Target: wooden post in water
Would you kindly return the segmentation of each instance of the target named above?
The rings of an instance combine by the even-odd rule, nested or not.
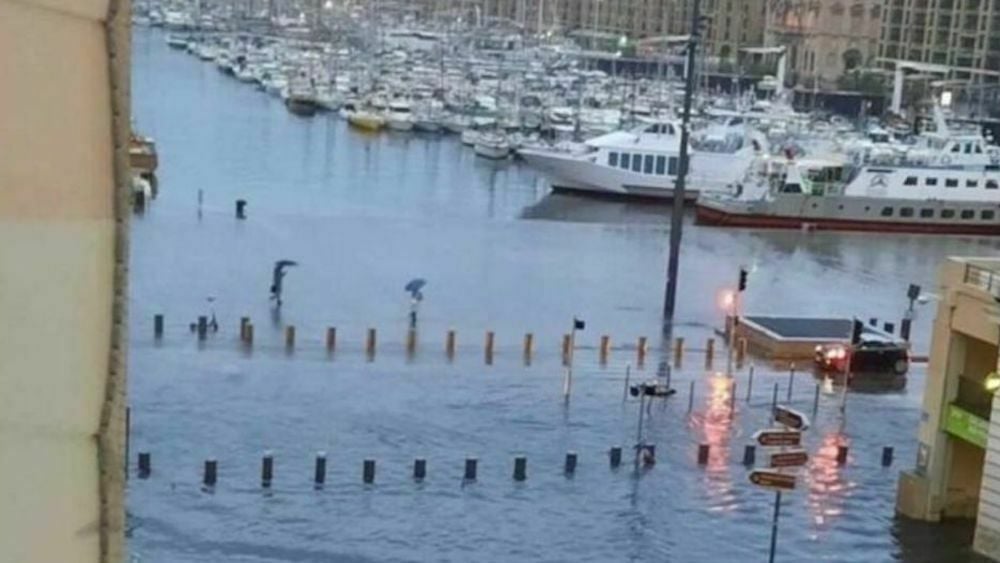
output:
[[[245,328],[245,335],[244,342],[247,348],[252,348],[253,343],[254,339],[254,325],[250,322],[248,322]]]
[[[326,452],[321,451],[316,454],[314,470],[314,485],[318,488],[322,487],[325,483],[327,468]]]
[[[417,339],[417,334],[415,329],[411,328],[407,330],[406,341],[406,353],[408,357],[412,358],[415,354]]]
[[[747,353],[748,345],[746,338],[740,338],[737,343],[736,356],[735,358],[736,362],[736,369],[743,369]]]
[[[572,344],[572,339],[570,334],[564,334],[562,340],[562,362],[563,366],[568,366],[570,361],[571,348]]]
[[[708,338],[706,342],[705,361],[705,369],[711,369],[714,360],[714,356],[715,338]]]
[[[684,337],[676,337],[674,344],[674,368],[681,368],[683,360]]]
[[[374,360],[376,353],[376,328],[368,328],[367,330],[366,343],[365,348],[368,361]]]
[[[246,331],[247,327],[250,323],[250,319],[247,315],[240,318],[240,341],[245,343],[247,339]]]
[[[155,314],[154,317],[154,338],[158,339],[162,338],[164,330],[164,314]]]
[[[326,349],[328,354],[332,354],[335,352],[336,344],[337,331],[336,327],[328,327],[326,333]]]
[[[516,456],[514,462],[514,468],[513,477],[515,481],[525,481],[527,476],[526,471],[527,458],[523,456]]]
[[[197,334],[199,340],[205,340],[207,336],[208,324],[208,320],[206,316],[199,316],[197,322]]]
[[[637,366],[640,370],[644,365],[647,348],[647,337],[643,336],[638,337],[637,350]]]
[[[287,352],[292,352],[295,347],[295,336],[296,330],[293,324],[285,327],[285,347]]]
[[[526,333],[524,336],[524,344],[523,348],[524,360],[525,365],[530,365],[532,360],[533,348],[533,333]]]
[[[217,482],[217,461],[214,459],[209,459],[204,462],[203,481],[203,486],[210,488],[215,486]]]
[[[447,331],[446,339],[446,343],[445,347],[446,355],[449,361],[453,359],[455,354],[456,344],[456,332],[453,328]]]
[[[608,359],[610,347],[610,337],[607,335],[602,335],[600,343],[600,362],[602,365],[606,364]]]
[[[485,339],[485,362],[488,366],[493,364],[494,343],[494,339],[495,340],[493,331],[487,331]]]

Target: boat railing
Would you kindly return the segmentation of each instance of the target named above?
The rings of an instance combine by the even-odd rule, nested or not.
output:
[[[970,263],[965,265],[964,283],[977,287],[985,291],[1000,301],[1000,275],[991,269],[975,265]]]

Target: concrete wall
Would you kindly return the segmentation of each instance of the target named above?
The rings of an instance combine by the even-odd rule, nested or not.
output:
[[[71,562],[122,561],[123,557],[123,464],[124,344],[121,339],[125,300],[127,140],[128,128],[128,5],[126,0],[0,0],[0,251],[0,560],[14,562]]]
[[[995,560],[1000,560],[1000,397],[994,396],[989,431],[989,436],[985,458],[974,540],[974,550]]]

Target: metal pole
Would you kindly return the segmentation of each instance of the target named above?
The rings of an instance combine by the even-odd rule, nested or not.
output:
[[[641,451],[640,447],[643,442],[642,438],[643,426],[645,393],[643,388],[640,392],[639,413],[639,419],[638,423],[637,436],[634,459],[634,466],[636,471],[638,472],[639,466],[639,459]]]
[[[627,400],[629,387],[630,373],[631,365],[627,363],[626,367],[625,382],[623,394],[623,402]]]
[[[774,563],[775,559],[778,526],[780,511],[781,497],[782,493],[779,489],[775,494],[775,500],[772,524],[772,529],[770,545],[769,563]]]
[[[694,75],[700,18],[700,0],[693,0],[691,25],[687,56],[687,65],[688,69],[685,81],[678,173],[674,188],[669,245],[668,265],[664,307],[663,332],[668,342],[672,339],[672,334],[675,310],[680,247],[682,234],[686,179],[689,161],[689,128],[693,95],[695,86]]]
[[[732,317],[730,322],[728,338],[727,363],[726,375],[730,378],[733,378],[734,356],[734,351],[736,343],[735,334],[739,309],[739,298],[740,292],[736,291],[733,298]]]

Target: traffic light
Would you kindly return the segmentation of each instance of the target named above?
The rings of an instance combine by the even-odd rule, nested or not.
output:
[[[859,345],[862,341],[862,334],[864,330],[864,324],[859,320],[855,318],[853,321],[851,340],[851,345]]]
[[[748,272],[745,268],[740,268],[739,275],[738,291],[742,292],[746,289],[747,285]]]

